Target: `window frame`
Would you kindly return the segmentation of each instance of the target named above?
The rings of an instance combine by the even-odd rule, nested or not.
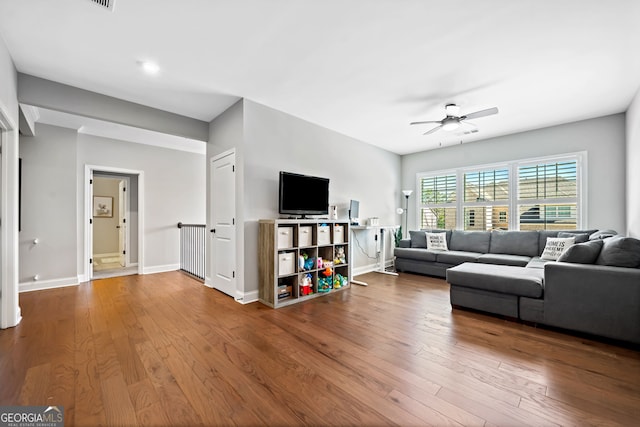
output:
[[[585,229],[587,222],[587,151],[582,151],[549,156],[521,159],[497,163],[475,165],[429,172],[421,172],[416,174],[416,185],[418,196],[415,201],[416,226],[422,227],[422,220],[421,209],[426,208],[456,208],[456,229],[465,230],[464,207],[508,206],[507,217],[509,230],[520,230],[519,215],[519,206],[523,204],[549,204],[556,205],[564,203],[576,203],[576,229]],[[576,161],[576,197],[566,198],[519,199],[519,168],[543,164],[570,161]],[[509,179],[509,196],[507,200],[475,202],[465,202],[464,177],[466,173],[481,172],[499,169],[508,169]],[[456,203],[442,203],[430,205],[423,205],[421,193],[423,179],[445,175],[456,175]]]
[[[449,170],[444,170],[434,174],[429,173],[423,174],[418,174],[417,185],[416,184],[417,192],[416,202],[417,206],[416,213],[416,218],[422,227],[422,209],[425,208],[441,209],[456,208],[456,228],[458,227],[459,217],[459,192],[460,178],[454,168]],[[447,202],[443,203],[436,203],[429,205],[422,205],[422,179],[444,176],[452,175],[456,177],[456,201],[452,203]]]

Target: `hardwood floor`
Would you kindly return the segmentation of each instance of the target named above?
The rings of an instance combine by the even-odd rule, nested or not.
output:
[[[0,405],[63,405],[67,425],[89,426],[96,425],[413,425],[484,426],[509,425],[637,425],[640,415],[640,353],[635,350],[517,323],[478,313],[450,309],[447,284],[442,280],[407,274],[396,277],[372,273],[362,277],[370,286],[359,286],[276,311],[257,303],[244,306],[179,272],[141,276],[128,276],[94,281],[80,286],[20,294],[24,320],[18,327],[0,331]]]

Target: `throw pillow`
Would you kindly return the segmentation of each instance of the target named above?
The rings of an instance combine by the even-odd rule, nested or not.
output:
[[[542,259],[549,260],[557,260],[562,254],[568,248],[575,243],[575,237],[563,238],[553,238],[549,237],[546,244],[545,248],[541,256]]]
[[[636,268],[640,267],[640,240],[629,237],[616,236],[609,238],[603,240],[603,247],[596,261],[596,264],[611,266]]]
[[[614,230],[601,230],[595,232],[589,236],[589,240],[604,239],[610,237],[616,236],[617,232]]]
[[[423,231],[409,231],[411,242],[411,248],[427,248],[427,244],[425,232]]]
[[[590,235],[586,233],[561,232],[559,232],[557,236],[557,237],[564,238],[571,237],[575,237],[575,244],[587,242],[589,239]]]
[[[426,232],[427,250],[447,251],[448,249],[446,239],[446,233],[434,233]]]
[[[598,257],[603,245],[603,240],[596,240],[575,244],[567,249],[556,261],[563,262],[585,264],[593,264]]]

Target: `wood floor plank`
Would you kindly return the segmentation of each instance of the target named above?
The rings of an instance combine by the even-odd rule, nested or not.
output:
[[[482,313],[450,308],[448,284],[440,279],[402,273],[397,277],[372,273],[363,277],[369,287],[356,286],[277,311],[257,303],[243,305],[180,272],[104,279],[75,286],[20,294],[23,321],[15,328],[0,331],[0,405],[64,405],[66,425],[188,426],[207,425],[268,426],[329,425],[464,425],[486,427],[508,425],[633,425],[640,416],[640,353],[637,348],[544,328],[538,328]]]
[[[106,422],[108,425],[121,426],[129,426],[137,424],[136,412],[131,401],[129,391],[126,383],[122,375],[114,375],[101,382],[101,386],[103,398]]]
[[[88,425],[102,425],[106,424],[106,418],[104,409],[102,392],[96,356],[96,349],[91,322],[90,308],[85,306],[76,309],[75,348],[75,354],[74,363],[76,367],[76,384],[75,407],[75,414],[77,418]]]
[[[19,401],[19,405],[28,405],[32,402],[38,402],[32,404],[39,405],[47,405],[51,402],[49,402],[47,393],[49,386],[51,367],[51,363],[47,363],[35,366],[28,369],[26,375],[24,382],[22,386]]]

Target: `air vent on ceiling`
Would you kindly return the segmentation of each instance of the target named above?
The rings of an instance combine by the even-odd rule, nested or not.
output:
[[[115,0],[91,0],[93,3],[103,7],[107,9],[112,11],[114,6]]]

